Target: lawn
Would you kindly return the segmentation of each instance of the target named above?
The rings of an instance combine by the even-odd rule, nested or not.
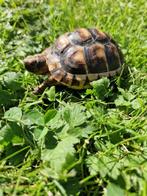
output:
[[[132,196],[147,196],[147,117],[147,44],[146,40],[147,4],[146,0],[69,0],[33,0],[0,0],[0,195],[31,195],[66,196],[79,195]],[[126,71],[111,80],[107,78],[103,78],[92,83],[92,88],[81,91],[76,91],[63,87],[48,87],[42,95],[33,95],[33,88],[42,82],[45,77],[41,76],[37,76],[26,71],[23,64],[23,59],[28,55],[38,53],[53,43],[58,36],[68,31],[71,31],[79,27],[97,27],[111,35],[119,44],[124,54]]]

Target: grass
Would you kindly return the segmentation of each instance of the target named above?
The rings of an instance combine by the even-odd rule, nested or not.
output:
[[[116,1],[108,0],[73,0],[69,1],[65,0],[60,1],[48,0],[37,1],[25,0],[12,0],[8,1],[0,0],[0,104],[0,195],[98,195],[147,196],[147,122],[146,118],[147,104],[147,80],[146,41],[145,37],[146,33],[147,5],[145,0]],[[40,96],[33,95],[32,89],[43,80],[43,77],[33,75],[27,72],[24,68],[22,61],[27,55],[38,53],[53,43],[57,36],[65,32],[70,31],[78,27],[95,27],[99,27],[113,36],[117,41],[121,47],[125,56],[125,63],[128,67],[129,73],[120,77],[116,77],[112,82],[106,78],[97,81],[92,84],[93,88],[80,92],[76,92],[66,88],[57,88],[53,87],[49,88]],[[114,88],[111,83],[117,83],[117,88]]]

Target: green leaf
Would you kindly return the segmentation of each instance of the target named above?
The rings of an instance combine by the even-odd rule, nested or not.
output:
[[[45,137],[49,130],[47,129],[49,128],[44,127],[43,130],[42,129],[40,135],[38,134],[40,136],[36,137],[39,139],[37,140],[40,140]],[[39,130],[39,132],[40,132],[40,131]]]
[[[78,138],[88,138],[89,134],[93,133],[96,129],[97,130],[96,128],[91,125],[88,125],[84,127],[76,127],[72,129],[72,127],[70,130],[70,127],[67,133],[74,136]]]
[[[24,124],[29,125],[33,125],[34,124],[43,126],[44,124],[44,118],[43,113],[40,112],[36,109],[33,110],[28,112],[24,114],[22,119],[24,123]]]
[[[8,72],[4,74],[3,79],[4,85],[8,88],[14,91],[16,91],[22,88],[21,86],[21,82],[19,80],[21,75],[19,74],[21,73],[12,72]]]
[[[67,104],[63,111],[63,118],[69,125],[73,127],[82,125],[82,124],[86,122],[86,117],[87,119],[85,112],[85,107],[79,104],[73,103],[71,104]]]
[[[44,93],[47,94],[49,100],[51,101],[55,101],[55,86],[51,86],[53,87],[49,87],[51,88]]]
[[[104,77],[96,81],[91,82],[92,88],[93,86],[94,95],[98,98],[103,100],[107,95],[109,91],[109,88],[108,90],[110,83],[110,82],[108,78]]]
[[[72,136],[70,136],[66,138],[59,142],[58,142],[57,146],[53,149],[49,150],[50,149],[44,149],[42,155],[42,159],[43,161],[47,161],[49,162],[52,169],[59,173],[63,170],[64,166],[67,165],[74,163],[74,156],[75,150],[73,146],[75,144],[79,142],[80,141],[76,138]]]
[[[118,87],[119,93],[120,91],[125,100],[131,101],[132,100],[135,98],[135,95],[134,95],[128,91],[123,90],[125,89],[119,88]]]
[[[9,92],[5,90],[1,90],[0,88],[0,105],[3,105],[8,106],[15,102],[17,100],[15,100],[13,95]]]
[[[65,121],[69,124],[70,124],[71,120],[71,116],[70,111],[71,113],[70,108],[69,109],[68,107],[64,109],[63,113],[63,117]]]
[[[83,138],[87,138],[89,137],[89,133],[90,134],[96,130],[96,128],[90,125],[85,126],[81,127],[70,127],[67,123],[61,130],[61,131],[56,133],[56,134],[58,138],[59,139],[61,140],[67,137],[72,136],[73,136],[79,139]]]
[[[44,117],[45,124],[49,122],[50,120],[54,118],[57,113],[57,110],[53,109],[48,110],[45,114]]]
[[[11,142],[17,144],[15,143],[19,144],[17,143],[22,143],[24,142],[22,133],[22,129],[21,126],[20,126],[15,122],[10,122],[10,123],[1,128],[0,133],[0,143],[6,145]]]
[[[118,106],[124,106],[128,107],[132,104],[128,101],[126,101],[122,95],[119,95],[117,99],[115,101],[115,105]]]
[[[40,170],[40,172],[42,175],[47,177],[48,179],[48,177],[56,179],[60,178],[59,177],[58,173],[56,173],[56,171],[51,168],[47,167],[45,167],[45,168]]]
[[[13,107],[11,108],[7,111],[5,112],[4,117],[6,119],[10,121],[20,121],[22,117],[22,112],[20,108],[16,107]]]
[[[94,156],[89,156],[87,160],[87,164],[91,175],[95,175],[99,174],[102,176],[100,177],[105,177],[107,175],[114,179],[118,179],[116,178],[118,177],[120,173],[119,169],[121,166],[121,164],[113,158],[109,156],[100,156],[102,157],[97,156],[97,158],[94,154]]]
[[[62,118],[62,111],[58,111],[54,118],[50,119],[49,123],[48,121],[48,125],[49,125],[51,129],[55,129],[56,130],[60,128],[65,125],[65,123]]]
[[[132,105],[133,110],[134,109],[138,109],[141,108],[141,99],[134,99],[131,103]]]
[[[21,145],[12,145],[11,143],[6,147],[6,151],[5,153],[6,157],[9,157],[10,155],[9,162],[11,165],[17,165],[21,163],[22,163],[26,156],[25,156],[28,151],[28,148],[25,147]],[[17,153],[17,152],[21,151],[21,153]]]
[[[120,189],[119,185],[113,183],[109,183],[107,187],[107,194],[105,195],[110,196],[125,196],[125,192],[121,187]]]
[[[41,127],[35,127],[33,131],[34,138],[37,142],[43,130],[43,128]]]
[[[86,95],[92,95],[93,93],[93,89],[86,89]]]
[[[53,149],[57,146],[58,142],[55,132],[49,130],[47,131],[46,129],[47,132],[44,138],[44,142],[46,150],[47,149]]]

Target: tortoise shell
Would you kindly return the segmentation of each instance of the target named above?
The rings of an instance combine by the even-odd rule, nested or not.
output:
[[[123,57],[122,53],[120,49],[116,43],[110,36],[96,28],[87,29],[85,28],[80,28],[72,32],[66,33],[60,36],[55,42],[52,46],[46,49],[39,55],[35,55],[36,61],[38,64],[37,66],[39,71],[28,68],[28,70],[34,72],[42,74],[49,74],[52,78],[54,80],[58,82],[71,88],[77,89],[81,89],[89,87],[90,82],[98,79],[103,76],[108,76],[106,77],[117,75],[115,74],[120,73],[123,62]],[[27,59],[25,64],[29,65],[28,60]],[[46,66],[43,65],[46,64]]]

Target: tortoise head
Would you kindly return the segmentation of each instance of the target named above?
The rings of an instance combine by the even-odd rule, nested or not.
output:
[[[38,55],[30,56],[26,57],[23,62],[24,62],[25,67],[28,71],[36,74],[40,74],[43,75],[49,72],[48,67],[46,61],[46,56],[42,54],[36,54]]]

